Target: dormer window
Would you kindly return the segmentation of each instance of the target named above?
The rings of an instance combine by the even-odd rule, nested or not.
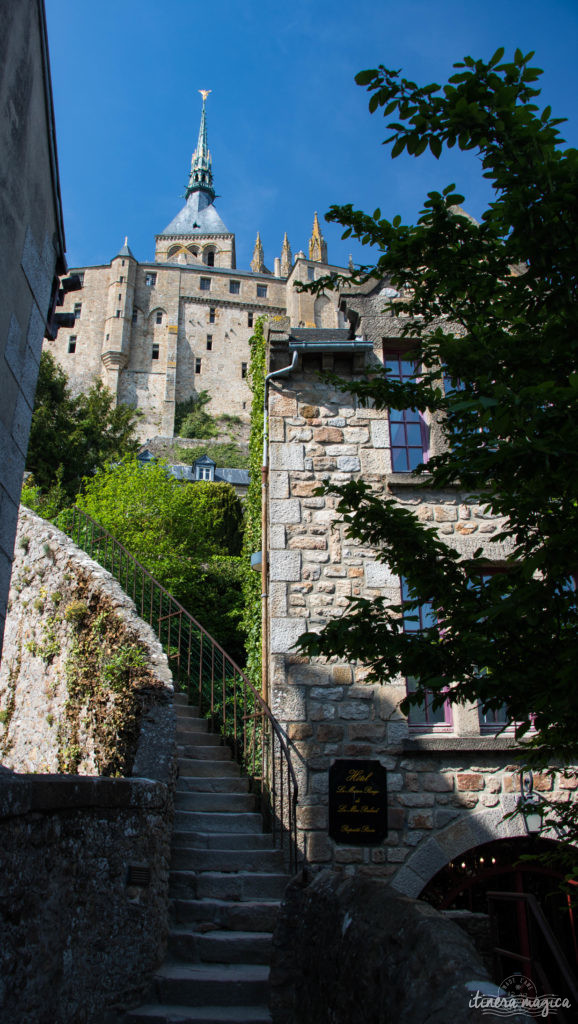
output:
[[[199,458],[193,463],[194,477],[196,481],[206,480],[209,481],[214,481],[214,476],[216,463],[207,456],[205,455]]]

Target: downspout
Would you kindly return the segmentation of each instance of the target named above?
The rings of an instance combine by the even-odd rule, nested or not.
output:
[[[294,350],[291,364],[265,376],[264,383],[263,443],[262,477],[261,550],[262,612],[262,696],[265,702],[269,705],[269,664],[268,660],[269,644],[269,621],[267,605],[268,593],[268,493],[269,485],[268,474],[269,470],[268,459],[268,385],[271,380],[279,377],[286,376],[297,366],[298,352]]]

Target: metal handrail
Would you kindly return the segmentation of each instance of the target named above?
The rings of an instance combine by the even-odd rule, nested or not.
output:
[[[202,713],[206,714],[252,781],[253,787],[260,794],[262,808],[275,843],[285,852],[291,872],[297,871],[298,856],[296,811],[298,795],[298,784],[282,730],[267,704],[242,670],[207,631],[113,535],[81,509],[75,507],[60,514],[58,524],[87,554],[113,575],[133,601],[140,615],[155,631],[166,653],[175,678],[175,689],[188,693],[190,703],[198,703]]]

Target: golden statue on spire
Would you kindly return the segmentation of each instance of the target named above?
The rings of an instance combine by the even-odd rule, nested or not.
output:
[[[205,102],[207,97],[213,91],[211,90],[206,90],[200,89],[199,92],[202,96],[203,97],[203,101]]]

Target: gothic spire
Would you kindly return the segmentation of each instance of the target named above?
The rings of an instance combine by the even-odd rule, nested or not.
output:
[[[285,231],[281,256],[281,272],[282,276],[289,276],[293,264],[291,248],[288,239],[287,233]]]
[[[259,232],[258,231],[253,256],[250,264],[251,270],[255,273],[259,273],[268,272],[265,267],[264,262],[264,252]]]
[[[212,200],[216,197],[213,186],[212,159],[207,143],[206,110],[206,98],[212,90],[199,90],[203,98],[202,112],[197,145],[192,157],[190,176],[186,194],[187,200],[193,192],[201,190],[208,194]]]
[[[315,211],[312,234],[309,243],[308,251],[310,260],[325,263],[327,262],[327,245],[322,235],[319,224],[317,211]]]

